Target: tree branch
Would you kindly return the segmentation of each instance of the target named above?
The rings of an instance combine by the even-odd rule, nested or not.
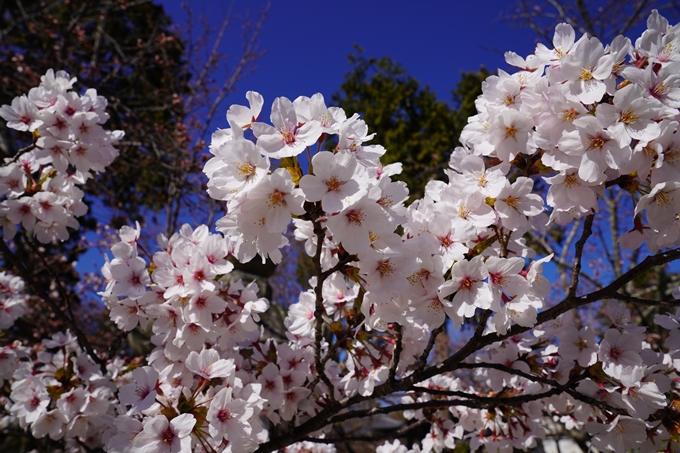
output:
[[[594,218],[594,214],[590,214],[585,218],[582,235],[575,245],[575,255],[571,283],[567,295],[567,299],[571,299],[575,297],[578,285],[581,268],[581,263],[584,246],[588,238],[592,233],[592,226]]]

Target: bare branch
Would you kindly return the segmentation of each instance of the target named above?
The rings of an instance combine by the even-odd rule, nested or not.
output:
[[[594,218],[594,214],[590,214],[585,218],[582,234],[575,247],[575,255],[571,283],[567,295],[567,299],[571,299],[575,297],[578,286],[579,278],[581,270],[581,263],[584,246],[588,238],[592,233],[592,226]]]
[[[217,35],[211,51],[201,73],[197,79],[193,89],[193,93],[188,98],[185,103],[186,110],[190,109],[197,93],[202,87],[209,72],[213,67],[213,66],[219,58],[219,47],[222,41],[227,28],[231,22],[232,12],[234,4],[234,1],[232,0],[227,13],[222,23],[219,31]]]
[[[590,15],[586,6],[583,0],[576,0],[576,4],[579,12],[583,20],[586,29],[591,36],[596,36],[596,34]]]
[[[559,15],[561,19],[571,25],[574,29],[578,29],[582,33],[587,33],[588,31],[581,26],[572,19],[565,11],[561,4],[556,0],[548,0],[549,3],[555,8]]]
[[[673,308],[680,307],[680,299],[676,299],[668,301],[643,299],[617,293],[613,298],[624,302],[631,303],[639,305],[648,306],[660,306],[668,308]]]
[[[388,380],[394,380],[398,366],[400,358],[401,353],[403,348],[402,339],[402,329],[401,325],[397,324],[395,326],[396,335],[395,338],[395,345],[392,360],[392,364],[389,373]]]
[[[434,346],[437,337],[445,328],[445,321],[442,325],[432,331],[429,338],[428,343],[425,349],[419,358],[417,365],[417,369],[422,369],[426,366],[427,360],[431,351]]]
[[[565,269],[570,269],[573,267],[564,260],[563,256],[558,256],[557,254],[550,244],[544,238],[539,236],[532,232],[530,232],[532,239],[536,241],[539,246],[541,246],[548,255],[553,254],[553,257],[551,261],[557,264],[560,276],[560,280],[563,282],[563,286],[566,292],[567,287]],[[597,288],[601,288],[601,283],[596,280],[588,274],[582,272],[581,277]]]
[[[351,437],[347,436],[332,438],[324,438],[306,437],[299,440],[316,443],[333,444],[351,442],[375,442],[375,441],[393,438],[398,438],[410,431],[428,422],[427,418],[423,418],[402,428],[394,432],[388,432],[382,435],[364,436],[357,436]]]
[[[570,384],[563,385],[554,380],[526,373],[500,364],[490,363],[477,363],[473,364],[462,364],[457,368],[464,369],[489,368],[499,370],[511,374],[519,376],[534,382],[538,382],[552,387],[570,395],[577,400],[582,401],[590,405],[615,414],[628,414],[625,410],[613,407],[606,403],[582,394],[571,388]],[[572,384],[577,381],[569,381]]]
[[[622,35],[628,31],[635,23],[638,20],[642,10],[648,2],[648,0],[641,0],[637,5],[635,10],[631,14],[626,22],[616,34],[618,35]]]

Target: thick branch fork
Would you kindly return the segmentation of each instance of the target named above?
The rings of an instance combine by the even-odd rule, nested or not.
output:
[[[620,414],[621,410],[579,393],[555,381],[491,363],[477,364],[469,364],[463,362],[474,353],[484,347],[530,330],[534,328],[515,325],[504,335],[493,334],[483,335],[484,326],[490,314],[485,311],[480,323],[473,336],[465,345],[454,354],[439,364],[426,368],[420,368],[421,360],[413,373],[400,379],[391,373],[387,381],[376,387],[372,395],[366,396],[357,395],[338,401],[332,400],[315,416],[284,434],[261,445],[255,453],[268,453],[304,439],[309,440],[310,435],[328,425],[353,418],[357,418],[403,410],[457,406],[484,407],[488,405],[509,404],[531,401],[564,392],[577,399],[614,414]],[[552,388],[545,392],[532,395],[522,395],[505,398],[488,398],[471,395],[461,399],[442,401],[438,400],[418,403],[394,405],[363,410],[341,412],[361,402],[381,398],[397,392],[420,391],[427,392],[427,389],[421,389],[415,385],[437,375],[461,369],[480,368],[478,367],[494,368],[544,384]],[[618,299],[628,302],[646,305],[680,306],[680,301],[655,301],[632,298],[618,293],[626,284],[650,269],[680,259],[680,248],[673,249],[648,257],[605,287],[582,296],[575,296],[580,269],[580,258],[586,241],[592,232],[592,221],[589,216],[584,223],[584,230],[576,246],[579,262],[574,264],[574,273],[568,295],[556,305],[538,314],[537,325],[553,319],[568,311],[598,301],[608,299]],[[322,380],[328,379],[322,370],[316,369]],[[441,331],[441,327],[433,332],[430,342],[436,337],[436,333]],[[318,233],[317,238],[323,239],[323,235]],[[322,285],[318,284],[319,294]],[[318,322],[317,330],[322,326]]]

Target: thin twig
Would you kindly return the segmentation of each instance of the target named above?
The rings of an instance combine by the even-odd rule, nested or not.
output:
[[[568,299],[572,299],[575,297],[578,286],[579,278],[581,270],[581,265],[583,250],[587,240],[592,233],[592,226],[594,218],[594,214],[590,214],[585,218],[582,235],[575,245],[575,254],[574,261],[571,284],[568,290],[567,297]]]
[[[591,19],[590,14],[583,0],[576,0],[577,7],[582,18],[583,18],[584,24],[590,36],[596,36],[595,30]]]
[[[641,0],[638,4],[635,10],[630,15],[627,21],[620,30],[615,35],[622,35],[626,33],[635,22],[638,18],[641,12],[644,7],[648,2],[648,0]]]
[[[365,436],[357,436],[351,437],[347,436],[332,438],[326,438],[306,437],[299,440],[309,442],[331,444],[351,442],[373,442],[385,439],[399,438],[408,432],[423,424],[428,423],[428,419],[423,418],[402,428],[394,432],[387,432],[381,435]]]
[[[323,298],[323,285],[328,275],[325,275],[322,270],[321,258],[323,250],[323,245],[325,237],[325,232],[318,218],[318,215],[314,215],[313,221],[314,231],[317,237],[317,245],[313,261],[317,276],[317,281],[314,289],[315,295],[315,309],[314,313],[315,321],[315,331],[314,354],[316,373],[328,388],[329,398],[331,402],[335,402],[335,388],[325,372],[325,364],[322,360],[321,347],[323,336],[324,317],[326,314]],[[320,208],[319,203],[317,202],[315,208]]]
[[[391,367],[389,371],[388,380],[394,380],[400,359],[400,357],[403,347],[402,340],[403,342],[402,333],[402,329],[401,325],[397,323],[395,326],[395,333],[396,331],[395,340],[395,345],[393,354],[392,359],[392,363]]]
[[[623,415],[628,413],[623,409],[613,407],[608,404],[588,396],[582,394],[571,388],[569,384],[564,385],[554,380],[531,374],[500,364],[492,363],[475,363],[473,364],[462,364],[457,368],[462,369],[466,369],[489,368],[494,369],[522,377],[531,381],[541,383],[562,391],[568,394],[578,400],[612,413]]]
[[[417,365],[417,369],[422,369],[426,366],[427,360],[431,351],[434,346],[437,336],[444,330],[445,326],[445,321],[442,325],[432,331],[427,345],[425,349],[419,358]]]

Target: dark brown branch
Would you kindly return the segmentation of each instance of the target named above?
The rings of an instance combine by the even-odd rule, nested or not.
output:
[[[588,237],[592,234],[592,227],[594,219],[594,214],[590,214],[585,218],[582,235],[575,245],[575,255],[571,283],[567,295],[567,299],[572,299],[575,297],[578,286],[579,278],[581,270],[581,265],[583,250]]]
[[[315,295],[315,312],[314,310],[315,325],[314,360],[317,375],[327,387],[330,401],[335,403],[335,390],[333,384],[327,376],[325,370],[325,363],[322,359],[321,348],[323,337],[323,331],[324,317],[326,313],[323,301],[323,285],[326,279],[331,274],[324,274],[322,267],[321,258],[323,250],[323,244],[325,237],[325,232],[321,224],[318,219],[318,215],[314,215],[313,219],[314,231],[317,237],[317,245],[313,261],[317,277],[316,285],[314,289]],[[319,208],[318,203],[316,203],[314,211]]]
[[[556,0],[547,0],[556,10],[562,20],[566,22],[574,28],[579,30],[583,33],[586,33],[587,31],[572,19],[565,11],[561,4]]]
[[[522,403],[552,396],[561,392],[561,389],[554,387],[547,392],[539,394],[530,394],[508,397],[489,397],[472,394],[466,392],[432,389],[424,387],[414,386],[410,391],[418,392],[422,392],[434,395],[449,396],[459,398],[463,398],[467,400],[488,402],[496,406],[504,404],[507,405]]]
[[[648,2],[648,0],[641,0],[638,4],[636,8],[633,12],[629,17],[627,21],[620,30],[615,34],[621,35],[625,34],[636,21],[645,6]]]
[[[395,345],[392,360],[392,364],[389,373],[388,380],[394,380],[396,375],[396,371],[400,360],[400,356],[403,348],[402,337],[402,328],[400,324],[395,324],[395,333],[396,331],[395,340]]]
[[[629,303],[646,306],[661,306],[669,308],[673,308],[680,307],[680,299],[676,299],[669,301],[658,300],[642,299],[618,293],[614,296],[617,300]]]
[[[482,363],[466,364],[468,363],[459,365],[458,369],[466,369],[487,368],[494,369],[522,377],[531,381],[541,383],[549,386],[568,394],[578,400],[599,408],[605,411],[621,415],[628,415],[625,410],[613,407],[603,402],[578,392],[570,387],[569,383],[565,386],[554,380],[531,374],[499,364],[491,363]],[[572,384],[576,381],[569,381]]]
[[[387,439],[398,438],[410,431],[428,422],[427,418],[423,418],[413,423],[412,423],[394,432],[388,432],[381,435],[367,436],[361,436],[334,438],[325,438],[305,437],[300,440],[308,442],[332,444],[351,442],[373,442]]]
[[[9,163],[13,163],[17,161],[21,155],[22,155],[35,149],[40,148],[34,143],[30,145],[18,150],[16,154],[7,162],[5,164]]]
[[[419,358],[417,365],[417,369],[421,370],[426,367],[427,360],[431,351],[434,346],[437,336],[445,329],[446,321],[442,325],[432,331],[429,338],[428,343],[425,349]]]
[[[590,15],[586,6],[583,0],[576,0],[577,7],[580,14],[583,19],[584,24],[590,36],[596,36],[596,34]]]
[[[471,399],[432,400],[414,403],[407,403],[388,406],[374,407],[370,409],[350,411],[338,415],[330,419],[329,423],[336,423],[356,418],[361,418],[401,411],[410,410],[446,408],[458,406],[474,408],[493,408],[502,405],[515,405],[550,397],[559,393],[564,390],[557,388],[553,388],[545,392],[537,394],[529,394],[504,398],[492,397],[487,398],[479,397]]]
[[[559,268],[560,280],[563,280],[563,285],[566,291],[566,277],[564,274],[564,269],[570,269],[573,267],[564,260],[563,256],[558,256],[552,246],[543,238],[533,233],[529,233],[532,235],[532,239],[541,247],[547,255],[553,254],[552,262],[554,262]],[[601,288],[601,283],[596,280],[588,274],[582,272],[581,277],[597,288]]]

